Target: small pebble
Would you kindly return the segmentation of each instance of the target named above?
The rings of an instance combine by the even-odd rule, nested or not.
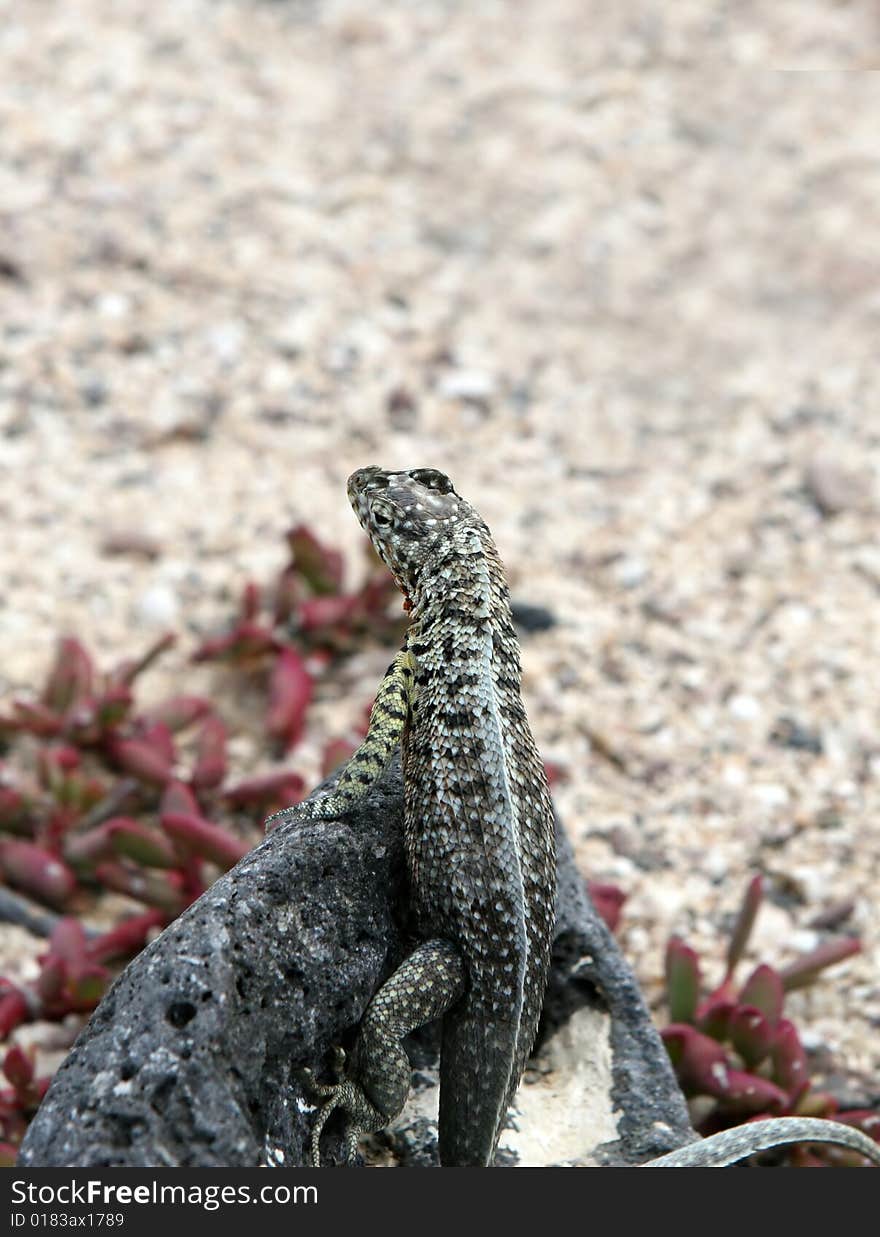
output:
[[[749,779],[748,769],[741,763],[732,761],[728,761],[722,766],[721,775],[722,781],[727,785],[733,787],[740,787],[746,784]]]
[[[143,592],[137,600],[135,609],[137,618],[144,624],[160,628],[168,627],[177,622],[179,611],[179,603],[173,591],[164,584],[155,584]]]
[[[819,934],[814,930],[807,928],[795,929],[790,935],[788,943],[790,947],[799,953],[806,954],[815,949],[819,943]]]
[[[759,802],[769,808],[785,806],[789,801],[790,797],[788,789],[780,784],[759,783],[751,787],[751,794]]]
[[[799,1029],[799,1033],[802,1045],[807,1052],[817,1052],[827,1045],[824,1038],[820,1033],[802,1025]]]
[[[208,330],[207,335],[208,344],[215,355],[220,361],[229,364],[238,359],[245,339],[245,332],[242,324],[233,320],[219,323]]]
[[[714,881],[720,881],[726,876],[729,870],[729,864],[722,852],[710,850],[707,854],[704,865],[707,876]]]
[[[817,755],[821,754],[823,750],[823,742],[820,734],[802,725],[794,719],[787,717],[781,717],[776,722],[770,734],[770,740],[777,745],[810,752]]]
[[[626,556],[618,561],[614,566],[613,573],[615,581],[622,587],[626,589],[635,588],[644,581],[648,574],[648,568],[644,561],[638,558]]]
[[[142,530],[118,528],[108,532],[101,542],[101,553],[110,556],[129,556],[146,560],[153,560],[161,554],[161,546],[157,539]]]
[[[831,517],[849,509],[866,507],[870,494],[870,481],[866,474],[845,468],[834,461],[818,456],[808,465],[804,477],[805,488],[822,515],[826,517]]]
[[[491,400],[496,388],[494,379],[489,373],[473,370],[458,370],[445,375],[441,380],[438,387],[439,393],[443,398],[451,400],[460,400],[483,406]]]
[[[728,699],[728,709],[733,716],[739,720],[746,721],[753,720],[761,715],[761,705],[755,697],[745,694],[737,694]]]
[[[110,319],[122,319],[130,313],[132,306],[131,299],[125,295],[110,292],[100,296],[97,302],[97,309],[101,316]]]
[[[530,633],[548,630],[555,626],[558,621],[553,613],[545,607],[518,601],[512,601],[512,609],[514,622],[522,631]]]

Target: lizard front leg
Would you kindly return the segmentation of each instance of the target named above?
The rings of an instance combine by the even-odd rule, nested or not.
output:
[[[316,1083],[310,1070],[303,1071],[308,1088],[323,1103],[311,1137],[311,1157],[314,1167],[320,1166],[319,1141],[326,1121],[337,1108],[344,1113],[346,1122],[346,1160],[353,1160],[360,1135],[383,1128],[400,1113],[408,1096],[412,1068],[401,1042],[406,1034],[445,1013],[462,995],[466,986],[465,969],[460,955],[450,942],[436,938],[420,945],[376,993],[366,1011],[342,1080],[329,1086]]]
[[[295,819],[299,822],[334,819],[346,814],[369,789],[383,772],[400,740],[409,712],[414,672],[413,658],[405,645],[389,667],[379,687],[371,713],[368,731],[363,742],[349,760],[332,791],[275,813],[266,820],[266,833],[272,831],[285,821]]]

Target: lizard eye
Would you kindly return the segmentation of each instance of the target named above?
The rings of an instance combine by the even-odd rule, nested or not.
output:
[[[390,512],[382,508],[376,508],[373,512],[373,523],[380,527],[387,527],[391,525],[392,519]]]
[[[413,479],[425,486],[442,494],[450,493],[454,490],[450,479],[437,469],[417,469],[411,473]]]

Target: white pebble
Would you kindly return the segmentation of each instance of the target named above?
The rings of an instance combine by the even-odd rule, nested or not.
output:
[[[781,618],[783,624],[791,628],[803,628],[812,623],[814,618],[813,611],[806,605],[795,602],[783,608]]]
[[[814,1052],[825,1046],[825,1041],[822,1035],[813,1030],[806,1028],[799,1028],[800,1039],[804,1048],[809,1052]]]
[[[727,860],[722,853],[715,851],[709,851],[704,864],[704,869],[708,877],[714,881],[718,881],[724,878],[727,874],[729,870],[729,865]]]
[[[632,557],[624,557],[615,564],[613,572],[615,580],[623,588],[633,588],[639,585],[646,577],[648,573],[647,565],[640,559]]]
[[[790,878],[795,881],[802,895],[809,904],[820,902],[827,892],[828,882],[827,873],[818,871],[814,868],[805,864],[792,867],[789,871]]]
[[[219,323],[210,328],[207,333],[207,342],[218,360],[225,363],[234,362],[240,356],[245,334],[242,326],[238,321],[228,320]]]
[[[471,370],[456,370],[445,376],[439,384],[439,393],[443,398],[479,402],[487,402],[495,392],[495,381],[491,375],[481,371]]]
[[[122,294],[110,292],[103,295],[97,300],[97,309],[101,316],[112,319],[120,319],[126,317],[131,309],[131,302],[130,298]]]
[[[726,785],[734,787],[740,787],[746,784],[748,777],[748,772],[744,765],[732,762],[728,762],[723,765],[721,773],[722,780]]]
[[[786,805],[789,801],[790,796],[787,788],[780,784],[755,784],[751,789],[752,796],[765,806],[770,807],[778,807]]]
[[[155,584],[147,589],[138,599],[135,606],[137,618],[147,626],[164,627],[172,625],[177,621],[179,610],[178,598],[169,587],[163,584]]]
[[[739,720],[747,721],[757,719],[761,713],[761,707],[759,702],[755,697],[745,694],[736,694],[728,700],[728,710]]]

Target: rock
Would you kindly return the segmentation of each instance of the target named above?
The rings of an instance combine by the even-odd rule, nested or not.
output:
[[[100,378],[90,376],[83,381],[80,387],[80,395],[87,406],[94,408],[102,407],[106,403],[108,396],[108,387]]]
[[[470,370],[454,370],[442,378],[439,384],[439,394],[445,399],[461,401],[483,407],[489,403],[495,392],[495,381],[491,375],[482,371]]]
[[[753,720],[759,717],[761,713],[761,707],[759,702],[755,697],[742,693],[737,693],[729,698],[727,706],[732,715],[738,720],[745,721]]]
[[[412,392],[405,385],[397,385],[390,390],[386,397],[386,406],[389,416],[389,422],[393,429],[406,431],[414,427],[417,419],[417,401]]]
[[[108,292],[103,294],[97,299],[96,308],[98,313],[103,317],[116,320],[124,318],[131,312],[132,306],[131,299],[126,295],[116,292]]]
[[[330,1047],[349,1038],[367,1003],[405,948],[399,922],[403,868],[400,770],[396,761],[349,821],[281,827],[222,878],[133,961],[107,994],[56,1075],[21,1147],[20,1166],[132,1167],[301,1165],[314,1114],[297,1082],[300,1067],[322,1068]],[[571,1082],[596,1134],[569,1162],[635,1163],[693,1139],[683,1098],[631,972],[599,917],[593,911],[567,841],[560,832],[559,918],[537,1064],[549,1061],[550,1077],[570,1086],[564,1109],[571,1114]],[[419,1108],[432,1091],[430,1072],[436,1057],[436,1026],[412,1038],[418,1083],[391,1139],[408,1143],[402,1163],[436,1163],[435,1127]],[[541,1080],[520,1090],[529,1125],[541,1119]],[[328,1129],[321,1146],[327,1163],[339,1152],[338,1134]],[[594,1094],[571,1072],[578,1068],[593,1080]],[[516,1151],[505,1150],[499,1162],[515,1162]]]
[[[548,630],[556,626],[558,621],[555,615],[545,607],[518,601],[513,601],[512,606],[513,620],[521,632],[532,633]]]
[[[783,807],[789,803],[790,793],[786,787],[777,783],[757,783],[750,787],[751,796],[758,802],[769,809]]]
[[[845,468],[833,461],[817,456],[808,466],[804,475],[804,485],[807,492],[822,515],[826,517],[832,517],[848,509],[863,509],[868,505],[870,494],[870,480],[866,474]]]
[[[357,1020],[380,979],[394,934],[390,909],[401,875],[400,816],[395,783],[387,781],[371,795],[353,826],[337,822],[277,830],[176,920],[130,964],[102,1001],[54,1079],[21,1147],[21,1166],[229,1167],[301,1163],[310,1125],[309,1110],[293,1075],[302,1065],[318,1066],[327,1048]]]
[[[246,336],[244,325],[237,320],[231,319],[218,322],[208,329],[206,337],[209,347],[219,361],[226,365],[231,365],[237,361],[241,354],[245,342]]]
[[[147,625],[154,627],[169,627],[177,622],[179,607],[176,595],[167,585],[157,583],[145,590],[138,599],[136,605],[136,613],[139,620]]]
[[[158,539],[141,529],[117,527],[109,530],[101,540],[100,551],[107,556],[128,556],[148,561],[152,561],[161,555],[161,544]],[[139,605],[143,606],[145,599],[149,610],[150,601],[149,593],[154,590],[150,590],[141,597]]]
[[[24,273],[23,269],[16,259],[5,253],[0,253],[0,278],[10,282],[24,285],[27,282]]]
[[[28,898],[8,888],[0,887],[0,923],[17,925],[22,927],[33,935],[48,938],[59,922],[60,917],[31,902]]]
[[[804,726],[795,719],[785,716],[778,718],[769,736],[770,740],[776,745],[809,752],[815,755],[822,755],[824,748],[822,737],[820,733]]]
[[[648,574],[647,564],[642,560],[634,557],[624,556],[614,565],[613,574],[616,582],[625,589],[637,588],[646,578]]]

